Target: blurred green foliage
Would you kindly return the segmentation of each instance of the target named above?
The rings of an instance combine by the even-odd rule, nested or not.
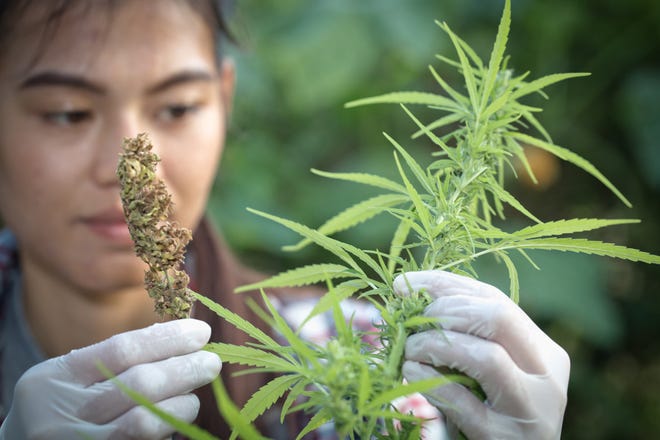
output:
[[[323,179],[309,173],[310,167],[333,171],[367,171],[394,176],[391,148],[381,134],[385,131],[411,149],[417,158],[429,152],[427,146],[408,139],[415,127],[399,108],[386,106],[343,110],[344,101],[396,90],[437,90],[426,66],[432,62],[442,74],[450,70],[434,60],[434,54],[451,55],[450,43],[433,21],[445,21],[485,58],[489,54],[503,2],[490,0],[240,0],[232,22],[241,47],[228,49],[237,64],[238,82],[229,138],[209,210],[231,245],[246,262],[268,272],[323,259],[314,249],[288,254],[279,249],[297,238],[282,228],[246,212],[247,205],[315,227],[332,214],[365,196],[366,189]],[[625,207],[595,180],[579,170],[541,158],[538,166],[558,170],[559,178],[536,187],[511,181],[510,189],[534,213],[544,220],[575,217],[640,218],[644,223],[605,230],[598,238],[656,253],[660,252],[660,34],[660,3],[656,0],[512,0],[512,31],[508,47],[513,69],[531,72],[531,78],[557,72],[588,71],[593,75],[549,88],[550,100],[533,102],[546,110],[539,116],[557,144],[567,146],[591,161],[634,203],[632,210]],[[658,268],[589,256],[539,252],[532,255],[541,268],[521,272],[521,304],[550,335],[570,352],[573,364],[563,439],[660,438],[660,275]],[[346,234],[341,238],[369,248],[378,248],[391,234],[390,223],[385,218]],[[506,289],[506,270],[485,259],[479,266],[484,279]],[[507,222],[524,221],[512,212]]]

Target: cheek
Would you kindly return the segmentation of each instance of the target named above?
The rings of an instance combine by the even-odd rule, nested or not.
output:
[[[79,169],[83,160],[84,152],[78,146],[71,143],[69,139],[63,139],[46,130],[14,100],[10,96],[0,108],[0,180],[3,206],[8,199],[15,203],[19,201],[34,205],[38,199],[41,203],[58,194],[58,189],[79,177]],[[64,196],[59,196],[54,202],[59,203]],[[0,99],[8,95],[3,93]]]
[[[2,152],[0,158],[0,210],[9,227],[20,228],[32,222],[54,217],[65,208],[68,199],[66,188],[70,187],[75,174],[71,168],[72,164],[63,163],[60,159],[31,148],[30,143],[1,143],[0,148]]]

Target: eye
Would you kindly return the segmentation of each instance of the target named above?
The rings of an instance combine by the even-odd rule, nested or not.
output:
[[[195,113],[200,107],[198,104],[172,104],[165,107],[158,111],[157,116],[160,120],[167,122],[181,119],[187,116]]]
[[[92,118],[92,112],[87,110],[74,110],[72,111],[63,111],[47,112],[42,115],[42,118],[49,123],[60,126],[70,126],[75,124],[79,124]]]

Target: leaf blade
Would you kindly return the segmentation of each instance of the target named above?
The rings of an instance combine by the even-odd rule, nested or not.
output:
[[[375,104],[417,104],[433,106],[449,109],[457,109],[456,103],[452,100],[443,96],[426,92],[408,91],[406,92],[393,92],[377,96],[359,99],[346,103],[344,108],[355,108],[353,107]]]
[[[541,223],[523,228],[511,234],[512,236],[527,239],[563,235],[594,230],[610,226],[639,223],[640,221],[636,219],[610,219],[584,218],[577,218],[575,219],[565,219]]]
[[[387,210],[387,208],[399,205],[409,200],[407,196],[399,194],[385,194],[372,197],[355,204],[347,208],[329,219],[316,230],[325,235],[331,235],[341,231],[347,230],[367,221]],[[312,243],[308,238],[290,246],[283,248],[288,251],[297,251]]]
[[[571,163],[587,172],[597,179],[609,189],[628,207],[633,207],[628,199],[598,170],[588,161],[577,154],[563,147],[552,144],[522,133],[513,132],[507,134],[521,141],[549,152],[562,159]]]
[[[312,173],[321,176],[333,179],[359,183],[383,189],[402,194],[406,194],[405,188],[401,185],[389,179],[376,175],[365,173],[335,173],[312,169]]]
[[[492,91],[494,87],[507,44],[511,21],[511,9],[510,0],[506,0],[503,12],[498,26],[498,30],[491,54],[487,71],[483,82],[480,109],[481,112],[485,108]]]
[[[589,76],[592,74],[585,72],[577,72],[573,73],[568,73],[550,74],[529,82],[523,83],[512,93],[511,98],[516,99],[540,90],[548,86],[567,79]]]
[[[205,350],[218,354],[224,362],[234,363],[249,366],[265,369],[270,371],[287,372],[298,372],[298,366],[273,353],[253,347],[236,345],[227,343],[217,342],[207,344]]]
[[[195,298],[212,311],[225,320],[233,325],[237,328],[261,343],[267,346],[275,346],[279,345],[274,339],[245,319],[221,305],[202,295],[191,290],[191,292]]]
[[[249,422],[253,421],[262,414],[276,402],[287,390],[292,387],[290,386],[301,379],[298,375],[289,374],[276,377],[260,388],[252,395],[240,412]]]
[[[296,287],[314,284],[332,279],[350,277],[354,275],[345,265],[329,264],[315,264],[304,266],[286,271],[259,282],[241,286],[235,289],[236,293],[259,289],[283,287]]]

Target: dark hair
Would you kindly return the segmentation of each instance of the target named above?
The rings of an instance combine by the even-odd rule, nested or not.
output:
[[[216,54],[219,60],[223,42],[236,42],[229,28],[227,19],[233,11],[234,0],[178,0],[187,2],[190,7],[199,13],[215,34]],[[43,4],[44,0],[0,0],[0,51],[11,34],[11,26],[30,5],[37,3]],[[48,36],[56,29],[62,16],[72,7],[83,2],[88,7],[92,6],[90,0],[47,0],[51,6],[45,17],[44,30],[42,37],[42,45],[48,40]],[[109,7],[119,0],[105,0]]]

